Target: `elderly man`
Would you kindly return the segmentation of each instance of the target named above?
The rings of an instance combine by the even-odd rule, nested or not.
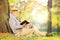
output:
[[[9,21],[10,26],[15,36],[17,33],[17,32],[21,31],[19,30],[23,28],[23,27],[24,26],[20,25],[20,21],[17,17],[19,13],[18,9],[15,7],[14,6],[12,10],[11,8],[11,11]]]
[[[12,30],[16,37],[17,36],[24,36],[28,37],[32,34],[35,34],[37,36],[45,36],[39,32],[41,31],[39,31],[31,24],[27,21],[25,20],[21,23],[17,17],[18,16],[18,12],[19,12],[17,8],[16,8],[12,9],[12,10],[10,14],[10,16],[9,23]]]

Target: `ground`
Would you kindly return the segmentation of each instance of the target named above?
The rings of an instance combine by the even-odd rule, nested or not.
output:
[[[34,36],[26,38],[27,37],[15,37],[14,35],[7,33],[0,33],[0,40],[60,40],[60,34],[58,33],[57,33],[50,37],[38,37]]]

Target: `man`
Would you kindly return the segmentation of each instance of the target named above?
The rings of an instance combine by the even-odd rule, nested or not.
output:
[[[19,30],[23,28],[22,24],[21,26],[20,23],[20,22],[17,17],[19,13],[18,9],[15,7],[14,6],[12,10],[11,8],[11,11],[9,21],[10,26],[15,36],[17,33],[17,32],[21,31]]]
[[[18,12],[19,12],[17,8],[13,8],[10,14],[10,16],[9,23],[12,30],[16,37],[17,36],[26,36],[27,37],[31,35],[31,34],[35,34],[37,36],[43,36],[39,31],[35,29],[33,25],[31,25],[28,21],[24,20],[22,23],[18,20],[17,15],[18,17]]]

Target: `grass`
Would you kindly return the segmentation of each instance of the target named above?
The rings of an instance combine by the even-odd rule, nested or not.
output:
[[[26,38],[28,37],[17,37],[12,35],[8,33],[0,33],[0,40],[60,40],[60,34],[54,34],[53,36],[49,37],[38,37],[34,36],[30,37]]]
[[[36,37],[36,36],[29,38],[25,38],[25,40],[60,40],[60,34],[54,34],[53,36],[49,37]]]

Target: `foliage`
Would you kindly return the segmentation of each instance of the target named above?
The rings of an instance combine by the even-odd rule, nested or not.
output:
[[[59,22],[60,18],[59,19],[60,15],[60,10],[59,3],[60,1],[58,0],[53,0],[52,3],[53,1],[52,6],[52,10],[51,8],[52,16],[52,26],[57,26],[57,23],[59,27],[60,25],[60,20]]]
[[[38,18],[38,15],[41,15],[41,14],[47,16],[42,12],[45,12],[47,8],[47,6],[42,4],[43,3],[39,3],[35,0],[26,0],[28,1],[24,0],[26,1],[22,0],[18,0],[17,4],[16,1],[17,0],[13,1],[9,0],[10,5],[12,2],[12,5],[14,5],[18,7],[20,11],[20,14],[18,16],[21,21],[25,20],[32,21],[36,20],[37,17],[38,19],[37,18],[38,21],[43,19]],[[44,19],[44,20],[48,20],[46,19],[48,18]],[[39,16],[39,17],[40,17],[41,16]],[[35,19],[35,17],[36,17],[36,18]]]
[[[24,0],[26,1],[22,0],[17,0],[19,1],[15,0],[9,0],[9,3],[13,5],[17,6],[20,11],[19,15],[18,16],[21,21],[26,20],[30,21],[35,22],[36,20],[41,23],[49,21],[48,20],[48,16],[47,5],[44,5],[44,2],[40,2],[40,3],[35,0],[26,0],[28,1]],[[58,15],[55,13],[58,11],[60,11],[60,7],[57,7],[60,5],[58,5],[60,1],[58,0],[53,0],[52,3],[52,7],[51,11],[52,15],[52,26],[57,26],[57,23],[58,23],[60,27],[60,22],[59,19],[60,20],[59,16],[60,18],[60,14]],[[45,14],[45,12],[46,12],[46,13]],[[58,16],[58,19],[57,18]],[[58,21],[58,22],[57,22],[57,21]]]

